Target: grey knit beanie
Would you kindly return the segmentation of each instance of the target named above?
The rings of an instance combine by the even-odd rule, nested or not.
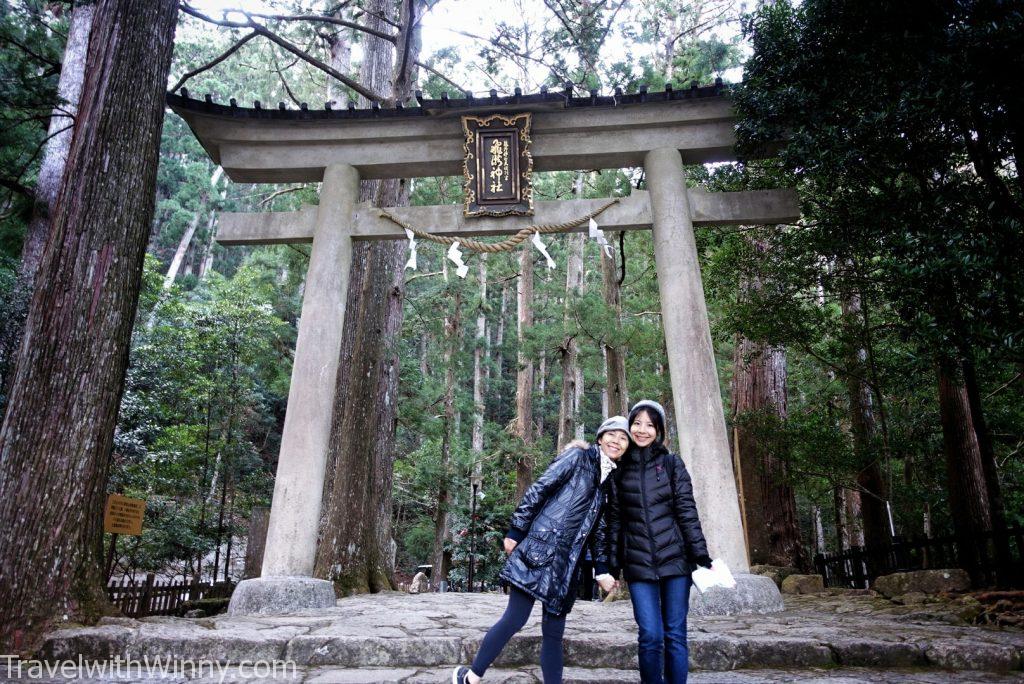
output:
[[[663,426],[666,426],[666,418],[664,409],[660,403],[652,400],[641,400],[634,404],[629,413],[629,423],[631,424],[637,413],[643,409],[649,409],[655,411],[660,417]]]
[[[599,440],[602,434],[609,431],[619,430],[629,434],[628,424],[625,417],[617,415],[610,417],[603,422],[598,429],[596,435],[595,440]]]

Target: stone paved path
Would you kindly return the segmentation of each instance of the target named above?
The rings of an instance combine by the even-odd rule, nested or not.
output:
[[[340,599],[334,609],[277,617],[147,618],[140,621],[108,617],[100,627],[62,629],[50,634],[41,655],[51,659],[172,657],[235,663],[245,660],[293,660],[296,677],[252,679],[230,669],[224,681],[373,682],[445,682],[452,665],[470,659],[485,631],[500,615],[507,599],[499,595],[440,594],[410,595],[396,593]],[[1024,632],[953,624],[958,618],[933,606],[897,606],[873,597],[787,597],[787,611],[765,616],[691,618],[689,627],[693,684],[814,681],[836,684],[906,682],[1024,682]],[[636,629],[627,600],[609,604],[578,603],[569,619],[565,638],[566,682],[636,682]],[[487,678],[488,682],[538,682],[539,676],[540,613],[537,607],[527,627],[513,639]],[[211,677],[160,681],[220,681],[219,672]],[[86,681],[152,681],[105,677]]]
[[[866,668],[818,668],[794,670],[782,669],[717,672],[694,671],[688,678],[689,684],[770,684],[799,682],[803,684],[1016,684],[1024,681],[1023,673],[992,673],[972,671],[929,671],[917,669],[878,670]],[[66,684],[69,680],[89,684],[106,684],[134,682],[173,684],[219,684],[223,683],[275,684],[449,684],[452,669],[380,668],[366,668],[354,669],[325,667],[321,668],[298,668],[293,676],[273,678],[254,678],[248,672],[243,676],[234,668],[229,668],[221,675],[176,678],[153,675],[149,677],[132,676],[91,678],[76,672],[73,677],[33,679],[0,677],[0,682],[32,681],[38,684]],[[564,684],[636,684],[640,681],[636,671],[568,667],[564,674]],[[515,670],[503,669],[489,669],[485,682],[489,684],[539,684],[543,681],[538,668],[520,668]]]

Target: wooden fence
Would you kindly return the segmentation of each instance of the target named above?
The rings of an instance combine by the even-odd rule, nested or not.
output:
[[[117,605],[126,617],[142,617],[148,615],[175,615],[184,602],[212,598],[229,598],[235,586],[232,582],[197,582],[187,583],[183,580],[164,582],[156,582],[154,573],[148,573],[143,584],[135,584],[128,578],[123,578],[119,585],[115,580],[107,586],[108,597],[113,604]]]
[[[835,587],[867,588],[876,577],[895,572],[925,569],[962,568],[968,571],[976,587],[1000,585],[1007,586],[1024,586],[1024,528],[1016,527],[1002,533],[988,532],[975,538],[963,539],[953,536],[929,538],[918,536],[910,538],[894,538],[891,543],[852,548],[838,553],[816,555],[814,561],[817,572],[822,575],[826,586]]]

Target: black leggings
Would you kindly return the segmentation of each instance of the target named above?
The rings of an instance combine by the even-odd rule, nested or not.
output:
[[[507,608],[503,615],[486,634],[471,667],[473,672],[482,677],[487,669],[500,653],[511,637],[526,624],[536,599],[516,587],[511,587]],[[566,615],[556,616],[543,610],[542,627],[542,642],[540,660],[544,684],[560,684],[562,680],[563,664],[562,642],[566,621]]]

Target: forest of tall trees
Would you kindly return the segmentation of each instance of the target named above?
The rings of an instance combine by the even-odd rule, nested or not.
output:
[[[697,236],[751,562],[809,568],[814,554],[914,535],[976,535],[1024,524],[1024,188],[1019,177],[1024,99],[1002,73],[1024,73],[1015,42],[1023,19],[994,0],[927,12],[911,3],[773,2],[746,14],[733,0],[518,0],[473,24],[446,0],[275,0],[236,2],[0,0],[0,529],[0,609],[17,604],[28,623],[103,612],[106,542],[99,525],[107,492],[146,499],[144,534],[116,540],[113,576],[155,572],[170,578],[239,579],[251,515],[270,503],[309,252],[306,246],[224,247],[214,242],[219,212],[289,210],[317,203],[318,184],[239,184],[226,179],[181,119],[164,109],[164,93],[182,85],[219,102],[260,100],[267,106],[415,106],[414,93],[538,91],[542,87],[629,91],[726,79],[739,115],[739,150],[745,162],[688,168],[688,177],[715,190],[797,187],[804,215],[798,225],[698,227]],[[444,570],[434,576],[464,587],[472,558],[476,582],[493,583],[502,563],[501,540],[518,496],[571,438],[590,438],[600,421],[644,397],[672,406],[654,262],[650,233],[609,234],[611,257],[583,235],[544,236],[556,269],[529,243],[513,252],[466,256],[470,274],[459,279],[440,246],[420,243],[417,270],[406,269],[407,241],[359,243],[351,275],[316,568],[342,594],[388,590],[424,562]],[[617,197],[646,187],[642,168],[535,173],[536,199]],[[379,206],[462,203],[461,177],[363,181],[359,198]],[[21,636],[4,629],[0,644],[19,648]],[[700,438],[672,431],[673,443]]]

